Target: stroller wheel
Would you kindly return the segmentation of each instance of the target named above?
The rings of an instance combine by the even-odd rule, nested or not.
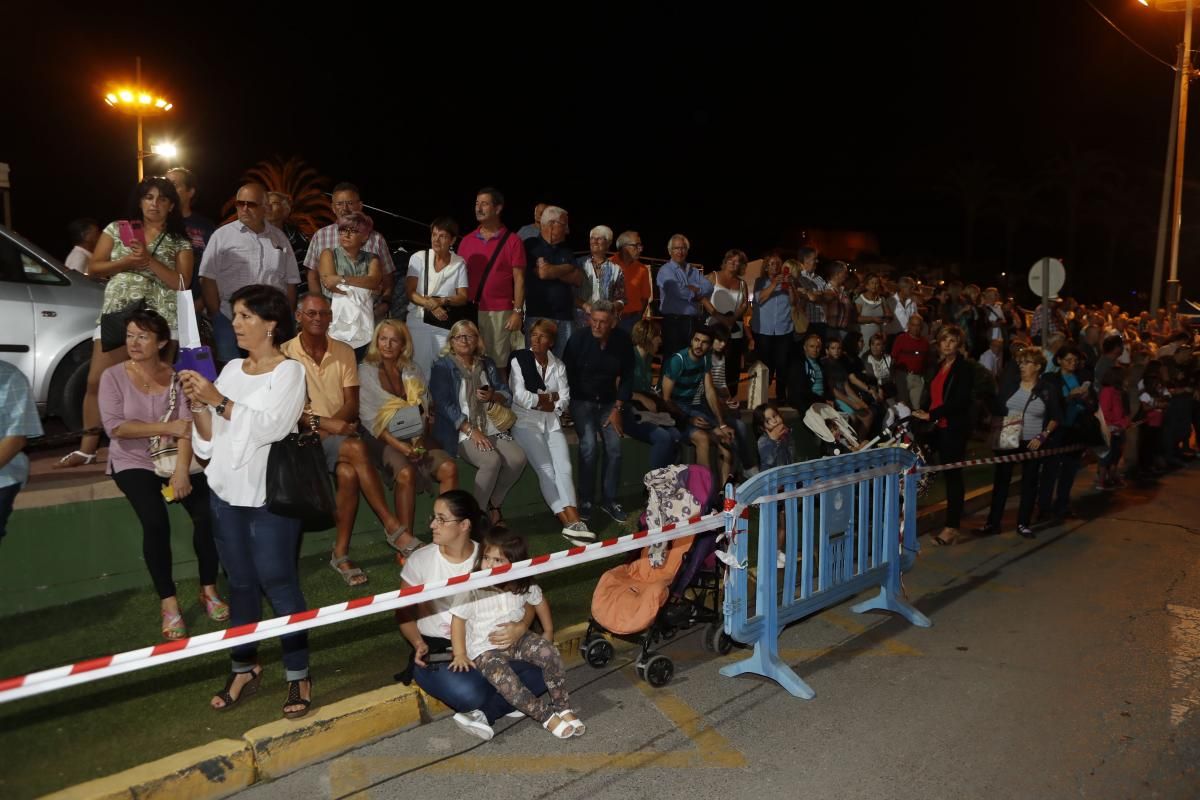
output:
[[[601,668],[607,665],[613,656],[614,652],[612,644],[601,636],[585,642],[581,650],[581,654],[589,665],[595,668]]]
[[[668,684],[672,679],[674,672],[674,665],[671,659],[664,655],[656,654],[645,662],[637,665],[637,669],[639,676],[653,687],[659,688]]]
[[[705,631],[704,642],[704,646],[707,651],[717,653],[721,655],[726,655],[732,650],[733,644],[733,640],[724,632],[722,623],[718,621],[709,624]]]

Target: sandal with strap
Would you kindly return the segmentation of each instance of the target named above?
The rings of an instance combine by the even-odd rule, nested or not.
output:
[[[419,549],[427,544],[427,543],[414,536],[409,544],[403,546],[398,543],[407,530],[407,526],[402,526],[390,533],[385,533],[385,539],[388,545],[397,551],[401,559],[406,559]]]
[[[56,468],[67,468],[90,465],[96,462],[97,458],[97,453],[87,453],[79,450],[75,450],[60,459],[57,463]],[[82,462],[72,464],[71,459],[77,456],[83,458]]]
[[[550,732],[554,737],[561,739],[569,739],[576,735],[576,727],[570,722],[564,719],[557,713],[550,716],[547,720],[543,722],[543,727]]]
[[[222,712],[228,710],[245,698],[252,696],[257,693],[260,687],[263,670],[259,666],[257,671],[251,670],[252,677],[243,686],[235,698],[229,693],[236,679],[244,673],[231,672],[223,688],[214,696],[221,700],[223,705],[219,707],[212,707],[217,711]]]
[[[229,606],[219,597],[214,597],[202,591],[200,594],[200,598],[204,607],[206,615],[214,622],[224,622],[228,621],[230,614]]]
[[[562,719],[570,725],[573,729],[572,736],[582,736],[587,730],[586,726],[577,716],[573,710],[569,709],[565,709],[559,713],[560,719]],[[567,719],[564,715],[569,715],[572,719]]]
[[[177,613],[171,613],[164,610],[161,611],[162,625],[161,631],[163,638],[170,641],[174,641],[182,639],[187,636],[187,629],[181,614]]]
[[[288,695],[283,707],[283,717],[290,719],[295,719],[303,717],[309,712],[312,700],[303,698],[300,694],[300,682],[308,682],[311,695],[312,683],[312,677],[308,677],[288,682]],[[288,706],[301,706],[303,708],[289,711]]]
[[[350,559],[349,555],[341,556],[332,555],[330,562],[331,567],[345,582],[347,586],[354,587],[366,584],[369,580],[363,570],[352,565],[347,569],[343,570],[340,565],[350,563]],[[355,580],[361,576],[362,580]]]

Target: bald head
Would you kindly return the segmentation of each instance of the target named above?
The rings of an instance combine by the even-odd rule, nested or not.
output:
[[[257,233],[261,233],[266,228],[266,189],[261,183],[246,183],[238,190],[235,201],[239,221],[244,225]]]

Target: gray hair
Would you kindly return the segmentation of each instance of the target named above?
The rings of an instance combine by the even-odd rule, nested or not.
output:
[[[603,312],[611,314],[615,312],[615,306],[611,301],[604,299],[599,299],[591,303],[591,308],[592,312]]]
[[[677,240],[682,240],[685,246],[690,251],[691,246],[690,241],[685,235],[678,233],[671,236],[668,241],[667,251],[669,252],[672,243]]]
[[[539,220],[539,225],[546,225],[559,220],[563,217],[567,216],[567,211],[557,206],[548,205],[543,210]]]
[[[605,225],[596,225],[589,233],[589,238],[596,237],[602,238],[611,243],[613,240],[613,233],[612,229]]]
[[[291,197],[287,193],[276,191],[267,191],[267,197],[268,201],[272,199],[277,199],[291,207],[292,203]]]
[[[621,248],[635,243],[632,240],[636,237],[640,238],[640,234],[636,231],[628,230],[619,235],[616,241],[616,247]]]

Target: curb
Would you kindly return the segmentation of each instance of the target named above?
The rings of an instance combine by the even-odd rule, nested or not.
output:
[[[44,796],[43,800],[214,800],[227,797],[261,781],[274,779],[418,725],[430,723],[453,711],[415,686],[395,684],[316,708],[312,714],[300,720],[280,720],[248,730],[241,739],[222,739]],[[568,667],[582,661],[578,648],[588,623],[580,623],[560,630],[554,641]]]

